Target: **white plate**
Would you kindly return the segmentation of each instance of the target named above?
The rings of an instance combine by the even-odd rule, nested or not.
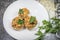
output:
[[[24,7],[29,9],[30,13],[29,15],[31,15],[36,16],[36,17],[38,21],[38,24],[39,22],[41,26],[42,24],[42,20],[49,20],[49,17],[47,12],[45,8],[39,3],[35,1],[29,0],[31,1],[27,0],[21,0],[13,2],[11,5],[9,5],[5,12],[3,17],[3,21],[4,27],[8,34],[17,39],[22,40],[33,40],[38,36],[35,35],[36,31],[37,30],[34,30],[30,31],[26,29],[25,31],[25,29],[20,31],[16,31],[12,28],[11,23],[12,19],[18,15],[19,8],[24,8]],[[36,27],[38,27],[37,25]]]

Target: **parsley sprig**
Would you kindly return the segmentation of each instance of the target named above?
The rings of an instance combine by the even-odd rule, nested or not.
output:
[[[39,37],[34,40],[42,40],[45,35],[45,34],[50,33],[56,34],[57,31],[60,30],[60,19],[59,19],[55,17],[56,18],[51,18],[51,20],[50,21],[44,20],[42,21],[43,25],[38,27],[38,30],[36,34],[36,35]],[[44,30],[45,28],[45,32],[43,34],[41,30],[41,29]]]

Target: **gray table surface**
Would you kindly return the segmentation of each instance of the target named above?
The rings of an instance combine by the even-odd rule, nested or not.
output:
[[[3,26],[3,16],[4,12],[8,6],[10,4],[15,1],[17,0],[0,0],[0,40],[17,40],[13,38],[5,31],[5,30]],[[45,40],[60,40],[60,39],[55,36],[55,34],[48,34],[50,35],[46,35],[44,39]]]

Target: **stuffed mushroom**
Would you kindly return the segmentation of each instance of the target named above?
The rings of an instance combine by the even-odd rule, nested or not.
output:
[[[23,19],[19,17],[15,17],[12,21],[12,25],[13,29],[18,30],[25,28],[24,27],[24,20]]]

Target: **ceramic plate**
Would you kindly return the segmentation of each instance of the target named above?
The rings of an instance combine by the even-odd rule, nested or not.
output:
[[[21,40],[34,40],[37,36],[35,34],[37,31],[37,27],[39,26],[36,26],[36,28],[30,31],[26,29],[18,31],[17,31],[12,28],[12,24],[11,23],[13,18],[17,16],[18,14],[19,9],[21,8],[25,8],[29,9],[30,13],[29,15],[33,16],[37,16],[36,17],[38,21],[38,24],[36,25],[40,24],[38,25],[42,25],[42,20],[49,20],[49,17],[47,12],[45,8],[43,7],[45,6],[43,6],[39,3],[35,1],[27,0],[18,0],[20,1],[16,1],[9,5],[6,10],[3,17],[3,21],[4,27],[8,34],[12,36],[13,38]]]

